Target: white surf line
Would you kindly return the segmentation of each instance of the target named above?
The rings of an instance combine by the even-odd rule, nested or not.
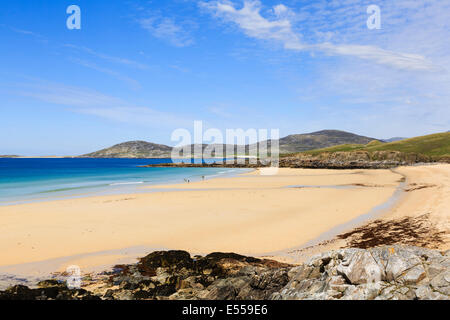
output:
[[[127,182],[115,183],[109,184],[109,186],[113,186],[126,185],[144,184],[144,181],[140,181],[138,182]]]

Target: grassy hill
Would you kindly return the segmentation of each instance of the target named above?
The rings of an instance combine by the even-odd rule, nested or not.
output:
[[[336,130],[325,130],[306,134],[290,135],[279,140],[280,154],[298,152],[339,145],[346,143],[365,144],[375,140],[371,138],[347,132]],[[160,158],[171,157],[172,147],[165,145],[157,144],[144,141],[132,141],[123,143],[98,151],[80,156],[90,158]],[[244,146],[244,151],[238,153],[237,147],[234,147],[235,151],[234,155],[256,155],[258,150],[260,150],[264,144],[253,144]],[[218,150],[222,149],[225,155],[228,145],[209,145],[209,147],[215,146]],[[193,151],[195,145],[188,145],[187,148]],[[272,142],[270,139],[266,144],[269,148]],[[201,145],[202,150],[206,149],[208,145]]]
[[[131,141],[123,143],[95,152],[81,156],[85,158],[163,158],[170,157],[172,149],[171,147],[164,145],[151,143],[143,141]]]
[[[305,134],[300,134],[290,135],[279,140],[280,154],[304,151],[350,143],[357,144],[366,144],[376,139],[367,137],[343,131],[335,130],[323,130],[321,131]]]
[[[295,155],[316,155],[324,153],[346,152],[359,151],[366,151],[372,154],[378,151],[397,151],[406,154],[418,154],[430,157],[434,160],[444,157],[450,158],[450,132],[436,134],[387,143],[375,139],[337,130],[326,130],[307,134],[291,135],[279,140],[280,152],[283,157]],[[113,146],[109,148],[85,155],[80,157],[101,158],[161,158],[170,157],[173,148],[166,145],[156,144],[143,141],[132,141]],[[259,146],[258,144],[245,145],[245,155]],[[222,147],[225,155],[226,145],[216,145],[218,148]],[[205,149],[209,145],[204,145],[200,148]],[[195,145],[188,146],[193,150]],[[268,146],[270,146],[272,141],[268,141]]]
[[[312,150],[345,144],[366,144],[376,139],[373,138],[362,136],[348,132],[336,130],[324,130],[305,134],[296,134],[287,136],[279,140],[279,150],[280,154],[289,154]],[[266,150],[265,142],[270,150],[273,140],[267,140],[269,141],[249,145],[248,148],[251,152],[251,154],[256,154],[255,150],[259,150],[260,153]]]
[[[389,143],[385,143],[378,141],[372,141],[367,144],[346,144],[303,152],[307,154],[315,155],[323,153],[343,152],[362,151],[366,151],[370,153],[378,151],[396,151],[404,153],[411,153],[425,155],[437,160],[446,157],[450,157],[450,132],[441,133],[407,139]]]

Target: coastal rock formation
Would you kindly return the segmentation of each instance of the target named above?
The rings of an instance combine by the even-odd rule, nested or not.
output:
[[[413,153],[405,153],[397,151],[377,151],[373,152],[363,151],[354,151],[352,152],[325,152],[314,155],[305,153],[298,154],[291,156],[284,157],[280,159],[280,167],[301,168],[317,168],[340,169],[382,169],[415,164],[420,163],[429,163],[434,161],[429,157],[424,155]]]
[[[280,289],[288,282],[287,273],[292,266],[274,261],[247,257],[232,253],[213,253],[203,257],[192,257],[185,251],[169,251],[167,252],[155,252],[143,258],[136,265],[117,266],[115,272],[111,273],[109,279],[96,291],[106,299],[209,299],[214,300],[233,299],[268,299],[272,293]]]
[[[411,153],[404,153],[396,151],[377,151],[372,153],[365,151],[355,151],[351,152],[336,152],[330,153],[326,152],[314,155],[306,153],[302,153],[281,157],[279,163],[279,168],[301,168],[324,169],[385,169],[422,163],[430,163],[435,162],[430,157],[419,154]],[[205,167],[244,168],[258,168],[270,166],[270,158],[268,161],[244,159],[239,160],[235,159],[234,163],[224,163],[218,160],[216,163],[209,164],[177,163],[169,163],[144,166],[142,167]],[[440,161],[446,161],[445,159]]]
[[[344,249],[322,254],[311,259],[308,263],[290,270],[290,281],[281,291],[273,294],[272,299],[315,299],[376,300],[409,300],[416,299],[421,300],[450,299],[450,250],[443,254],[438,251],[414,247],[394,245],[369,249]]]
[[[31,289],[22,285],[17,285],[10,288],[3,292],[0,292],[0,300],[71,300],[101,300],[101,298],[83,289],[79,289],[71,290],[63,283],[53,280],[38,282],[36,289]]]
[[[394,245],[367,249],[349,248],[324,253],[312,258],[306,263],[299,266],[294,266],[270,260],[253,258],[231,253],[214,253],[204,257],[198,256],[192,257],[186,251],[162,251],[154,252],[139,260],[137,264],[116,266],[112,272],[104,273],[99,279],[88,281],[81,290],[69,290],[65,285],[53,280],[40,283],[38,289],[32,289],[22,286],[16,286],[0,293],[0,300],[23,299],[27,300],[52,299],[70,300],[75,299],[134,300],[158,299],[163,300],[279,300],[328,299],[358,300],[415,299],[423,300],[436,299],[450,300],[450,250],[444,253],[434,250],[408,246]]]

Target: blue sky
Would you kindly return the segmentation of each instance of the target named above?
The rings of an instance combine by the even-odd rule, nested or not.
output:
[[[192,129],[194,120],[202,120],[207,128],[279,128],[282,136],[326,129],[339,129],[373,137],[413,136],[449,130],[450,118],[450,41],[450,2],[435,0],[359,1],[351,0],[209,1],[179,0],[167,1],[39,0],[14,0],[0,3],[0,93],[1,99],[0,154],[43,155],[68,155],[85,153],[128,140],[143,140],[173,145],[169,137],[176,128]],[[81,8],[81,30],[67,30],[67,7],[73,3]],[[381,10],[381,30],[367,29],[367,6],[377,4]]]

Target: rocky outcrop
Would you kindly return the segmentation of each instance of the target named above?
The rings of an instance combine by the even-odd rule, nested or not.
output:
[[[3,292],[0,292],[0,300],[75,300],[101,300],[101,298],[83,289],[79,289],[71,290],[63,283],[53,280],[46,280],[38,283],[37,288],[31,289],[22,285],[17,285],[10,288]]]
[[[180,168],[241,168],[243,169],[248,168],[252,168],[254,169],[259,168],[268,167],[267,163],[264,163],[260,161],[257,161],[254,163],[248,159],[243,159],[243,161],[236,161],[233,163],[228,163],[219,161],[212,163],[202,163],[204,164],[196,163],[187,163],[191,160],[186,160],[186,162],[176,163],[150,164],[152,165],[139,166],[145,168],[159,167],[159,168],[163,167]]]
[[[374,152],[360,151],[355,151],[351,152],[335,152],[331,153],[325,152],[317,154],[300,153],[293,155],[281,157],[279,160],[279,167],[284,168],[301,168],[324,169],[385,169],[417,164],[435,162],[432,158],[420,154],[410,153],[404,153],[396,151],[378,151]],[[232,163],[224,163],[218,160],[216,163],[201,164],[185,163],[172,163],[148,165],[142,167],[212,167],[235,168],[258,168],[271,166],[270,159],[266,161],[258,160],[240,159],[240,161],[236,160]]]
[[[272,293],[280,289],[288,282],[287,273],[292,266],[269,260],[263,260],[239,255],[232,253],[213,253],[204,257],[191,257],[186,251],[170,251],[166,252],[155,252],[143,258],[135,265],[118,266],[115,271],[98,293],[103,294],[104,299],[208,299],[212,300],[239,299],[268,299]]]
[[[231,253],[215,253],[202,257],[198,256],[192,257],[186,251],[164,251],[154,252],[143,258],[137,264],[116,266],[114,270],[93,281],[85,283],[84,289],[70,290],[63,284],[52,280],[40,283],[38,289],[32,289],[22,286],[16,286],[0,293],[0,299],[50,300],[55,299],[71,300],[76,299],[131,300],[163,299],[168,300],[279,300],[328,299],[360,300],[413,299],[425,300],[434,299],[450,299],[450,251],[443,253],[433,250],[409,246],[394,245],[368,249],[342,249],[321,254],[312,258],[306,263],[299,266],[294,266],[274,261],[254,258]]]
[[[284,289],[272,295],[272,299],[311,299],[386,300],[396,299],[406,300],[417,299],[421,300],[450,299],[450,250],[443,254],[437,251],[415,247],[399,246],[395,245],[369,249],[344,249],[322,254],[311,259],[308,263],[290,270],[289,275],[290,280]]]
[[[422,163],[429,163],[434,161],[429,157],[424,155],[413,153],[406,153],[395,151],[377,151],[373,152],[363,151],[355,151],[351,152],[325,152],[314,155],[314,154],[301,153],[292,156],[288,156],[280,159],[280,167],[301,168],[313,168],[344,169],[383,169],[415,164]]]

